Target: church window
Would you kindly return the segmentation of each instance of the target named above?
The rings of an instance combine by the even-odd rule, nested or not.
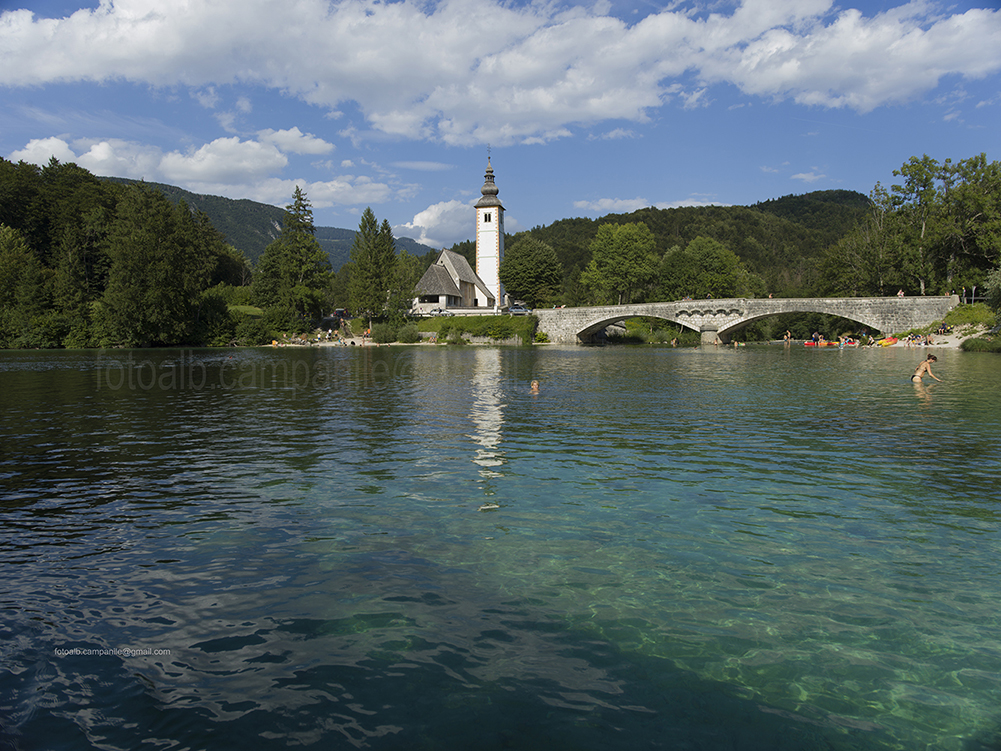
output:
[[[492,220],[492,216],[491,212],[485,212],[484,217],[484,222],[489,224]]]

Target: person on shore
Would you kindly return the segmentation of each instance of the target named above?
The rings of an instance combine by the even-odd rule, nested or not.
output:
[[[935,355],[929,354],[926,359],[921,362],[917,367],[911,379],[915,383],[922,383],[922,375],[926,374],[935,380],[941,382],[941,379],[937,378],[931,371],[930,364],[937,361],[937,357]]]

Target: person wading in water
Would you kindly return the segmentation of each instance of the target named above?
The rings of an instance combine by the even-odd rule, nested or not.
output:
[[[922,383],[922,375],[926,374],[935,380],[941,382],[941,379],[937,378],[932,372],[930,368],[931,363],[937,361],[937,357],[935,355],[929,354],[925,360],[918,365],[911,379],[912,382],[917,383]]]

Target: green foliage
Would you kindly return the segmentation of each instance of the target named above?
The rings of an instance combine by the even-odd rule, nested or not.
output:
[[[700,333],[661,319],[636,317],[624,320],[621,325],[625,328],[625,333],[611,333],[608,338],[609,343],[620,344],[666,344],[674,342],[676,346],[698,346],[702,343]]]
[[[530,343],[535,339],[538,320],[535,316],[486,315],[488,316],[460,316],[452,318],[437,318],[423,319],[418,325],[418,330],[428,332],[437,332],[438,341],[443,342],[455,333],[464,334],[477,337],[487,337],[498,340],[519,337],[524,345]]]
[[[217,288],[203,291],[200,297],[192,340],[194,344],[205,346],[228,346],[235,343],[238,322],[236,317],[232,314],[225,298]]]
[[[395,321],[402,322],[404,314],[410,310],[413,304],[415,287],[426,269],[421,258],[411,255],[404,249],[396,256],[393,267],[393,272],[389,280],[390,286],[386,312]]]
[[[995,312],[987,305],[982,303],[961,305],[954,308],[947,313],[943,320],[944,324],[956,327],[965,326],[984,326],[989,327],[993,325],[996,319]]]
[[[183,344],[199,341],[205,324],[200,296],[207,285],[223,283],[238,284],[250,274],[248,261],[226,244],[204,214],[191,211],[185,203],[171,204],[161,193],[140,182],[126,188],[97,178],[75,164],[61,164],[55,159],[42,169],[0,160],[0,222],[16,232],[30,253],[17,257],[16,272],[5,273],[3,259],[12,260],[16,249],[7,235],[0,242],[0,298],[0,339],[9,347]]]
[[[350,277],[352,265],[349,262],[342,266],[336,273],[332,275],[327,295],[328,302],[326,310],[331,311],[339,308],[346,309],[350,309]]]
[[[417,325],[411,322],[412,323],[407,323],[400,327],[396,334],[397,341],[407,344],[411,344],[419,342],[421,338]]]
[[[660,287],[660,299],[673,300],[688,298],[699,299],[750,296],[761,289],[760,280],[746,271],[735,253],[718,241],[698,236],[683,249],[676,247],[668,251],[661,260],[659,273]]]
[[[206,259],[202,257],[197,225],[184,203],[173,207],[161,193],[140,185],[127,190],[118,205],[116,215],[110,227],[108,240],[111,263],[107,285],[102,300],[104,346],[142,346],[184,343],[191,341],[200,291],[204,288],[208,278]]]
[[[300,188],[296,187],[292,204],[286,207],[281,235],[267,247],[254,276],[254,298],[259,306],[277,311],[290,322],[296,319],[315,319],[319,317],[330,279],[329,262],[315,238],[311,206]]]
[[[901,262],[903,240],[896,228],[897,220],[893,213],[890,195],[878,182],[871,194],[870,209],[854,230],[843,237],[826,251],[819,262],[821,273],[820,292],[829,295],[875,297],[889,295],[905,284],[904,269]]]
[[[987,303],[991,309],[997,313],[1001,311],[1001,266],[998,266],[989,273],[986,280],[987,294]]]
[[[235,342],[241,346],[257,346],[269,344],[278,337],[277,332],[271,328],[264,316],[254,316],[238,312],[232,314],[236,323],[235,332]]]
[[[563,269],[555,252],[551,246],[528,235],[519,240],[506,250],[499,271],[500,279],[510,296],[515,299],[524,300],[530,307],[534,308],[552,304],[559,299],[563,278]]]
[[[369,318],[380,316],[386,309],[394,274],[395,258],[395,246],[391,228],[386,220],[379,226],[373,211],[368,206],[362,215],[351,253],[351,267],[349,290],[352,310],[360,314],[367,314]]]
[[[892,174],[903,179],[888,190],[877,184],[872,194],[871,212],[856,228],[828,251],[821,265],[826,282],[820,291],[830,294],[885,295],[902,288],[908,294],[946,294],[959,287],[983,286],[990,272],[1001,260],[1001,163],[987,161],[984,154],[954,164],[948,159],[941,163],[927,156],[912,158]]]
[[[371,331],[371,340],[378,344],[387,344],[396,341],[397,333],[396,329],[392,324],[382,322],[372,324]]]
[[[621,225],[605,224],[600,226],[590,246],[591,260],[581,275],[581,282],[591,293],[598,304],[621,304],[630,302],[634,292],[653,278],[657,268],[657,260],[654,255],[655,239],[648,227],[642,223],[630,223]]]
[[[217,284],[210,288],[222,296],[226,303],[231,306],[243,306],[252,307],[253,299],[253,291],[251,287],[245,286],[233,286],[227,283],[223,282]]]
[[[1001,337],[995,336],[973,337],[963,340],[960,345],[962,350],[968,352],[993,353],[1001,353]]]

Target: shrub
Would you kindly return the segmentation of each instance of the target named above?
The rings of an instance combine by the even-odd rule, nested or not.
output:
[[[397,333],[397,341],[408,344],[416,343],[420,341],[421,337],[416,324],[412,323],[407,323],[400,327]]]
[[[196,323],[192,337],[192,343],[199,345],[218,346],[228,346],[235,338],[237,320],[230,311],[223,294],[216,287],[203,292],[198,308]]]
[[[995,337],[984,337],[970,338],[963,341],[960,346],[963,351],[970,352],[1001,353],[1001,337],[993,336]]]
[[[973,325],[984,325],[988,327],[994,325],[995,315],[984,303],[976,303],[967,305],[961,305],[948,312],[943,320],[948,325],[956,326]]]
[[[271,343],[276,337],[274,332],[268,325],[262,316],[253,316],[238,313],[234,314],[237,322],[235,333],[235,339],[240,346],[257,346]]]
[[[372,341],[378,344],[385,344],[390,343],[396,340],[397,333],[394,327],[388,323],[376,323],[372,325],[371,336]]]
[[[505,339],[514,336],[515,332],[515,328],[511,318],[505,317],[497,316],[487,324],[484,330],[485,335],[495,339]]]

